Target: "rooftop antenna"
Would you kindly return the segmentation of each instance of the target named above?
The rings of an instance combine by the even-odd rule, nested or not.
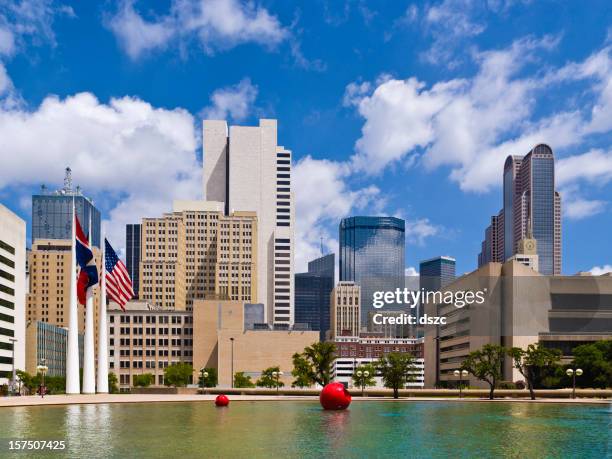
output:
[[[70,167],[66,167],[65,171],[64,186],[64,191],[68,192],[72,191],[72,176],[71,169]]]

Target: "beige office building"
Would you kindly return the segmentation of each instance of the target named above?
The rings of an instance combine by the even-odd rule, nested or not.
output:
[[[192,310],[194,299],[215,298],[226,298],[240,301],[257,302],[257,218],[254,212],[234,212],[229,216],[224,215],[222,203],[202,201],[177,201],[174,205],[174,211],[159,218],[146,218],[142,220],[139,298],[162,308],[179,311]]]
[[[426,304],[425,311],[429,316],[444,316],[448,320],[446,325],[426,327],[425,335],[426,387],[432,387],[437,384],[455,384],[457,379],[452,373],[459,368],[467,355],[487,344],[526,348],[530,344],[539,342],[547,347],[561,349],[565,361],[571,360],[572,350],[577,345],[604,339],[612,339],[612,276],[543,276],[516,260],[510,260],[504,263],[489,263],[447,285],[443,291],[483,291],[487,300],[482,304],[459,308],[452,304]],[[506,358],[503,370],[503,380],[515,382],[524,378],[513,368],[511,359]],[[469,376],[469,385],[484,388],[486,383]]]
[[[197,300],[194,305],[193,318],[194,333],[193,338],[193,362],[195,371],[207,367],[217,368],[219,380],[218,384],[222,387],[230,387],[232,383],[232,373],[243,372],[255,382],[261,375],[262,370],[278,365],[283,373],[281,379],[289,388],[293,380],[291,373],[293,366],[292,357],[295,352],[303,352],[304,348],[319,341],[319,332],[276,328],[257,327],[259,320],[252,322],[244,311],[247,305],[238,301]],[[263,305],[253,305],[260,306],[259,318],[264,319]]]
[[[353,282],[349,281],[340,281],[332,291],[330,296],[331,308],[330,316],[331,324],[331,334],[330,338],[333,340],[338,336],[359,336],[360,328],[360,296],[361,292],[360,287]]]

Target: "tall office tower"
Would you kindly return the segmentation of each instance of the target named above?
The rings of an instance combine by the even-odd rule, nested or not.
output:
[[[360,311],[361,297],[361,289],[355,282],[349,281],[340,281],[332,291],[330,300],[331,316],[331,328],[330,339],[333,340],[339,336],[359,336],[361,328],[361,315]]]
[[[253,303],[257,302],[257,252],[255,243],[257,236],[257,219],[254,212],[235,212],[227,216],[223,213],[223,202],[197,202],[176,201],[174,211],[159,218],[146,218],[142,220],[140,274],[140,299],[159,307],[172,310],[191,310],[195,299],[225,298]]]
[[[502,209],[499,214],[491,217],[491,224],[485,229],[485,238],[481,245],[481,251],[478,256],[478,265],[479,267],[492,262],[503,262],[504,258],[504,214]]]
[[[308,262],[308,272],[304,273],[297,273],[295,276],[295,324],[309,324],[311,330],[316,330],[320,331],[320,340],[324,342],[326,333],[329,329],[330,325],[330,296],[335,284],[335,258],[334,254],[329,254]]]
[[[30,290],[27,296],[27,320],[29,324],[39,321],[62,327],[68,327],[69,315],[70,293],[71,240],[38,239],[34,241],[28,256],[28,262],[30,270]],[[84,330],[85,320],[85,306],[78,304],[78,328],[81,334]],[[97,324],[100,299],[100,291],[99,286],[94,286],[94,305],[96,313],[93,323]],[[94,259],[100,273],[101,271],[101,251],[97,248],[93,248]],[[96,324],[96,337],[98,329]]]
[[[0,204],[0,385],[9,384],[15,381],[13,370],[25,369],[25,304],[26,286],[25,282],[26,274],[26,223],[6,207]]]
[[[74,198],[77,216],[84,231],[88,236],[90,221],[92,226],[92,233],[91,242],[93,246],[100,248],[101,226],[101,218],[100,213],[91,200],[83,195],[79,186],[73,190],[71,169],[66,167],[66,175],[64,181],[64,187],[54,192],[49,192],[46,187],[42,185],[40,194],[32,196],[32,245],[36,239],[60,239],[67,240],[71,239],[72,209],[72,203]]]
[[[294,321],[294,202],[291,184],[291,152],[277,144],[277,121],[262,119],[257,127],[232,126],[228,127],[226,121],[204,120],[203,125],[204,192],[206,200],[225,202],[225,215],[235,211],[252,211],[257,213],[258,235],[257,247],[258,259],[258,301],[265,304],[266,322],[274,324],[292,325]]]
[[[555,189],[554,154],[548,145],[538,144],[524,157],[508,156],[504,165],[503,208],[496,220],[487,230],[482,252],[479,256],[479,267],[491,261],[504,262],[517,253],[519,241],[526,238],[528,225],[532,227],[533,237],[537,242],[537,253],[539,261],[539,273],[547,275],[560,274],[562,261],[561,246],[561,197]],[[500,246],[504,249],[495,256],[489,254],[494,246],[497,250]],[[498,240],[496,245],[493,236],[488,237],[489,233],[497,235]]]
[[[439,256],[426,260],[420,262],[419,277],[419,287],[428,291],[437,291],[454,281],[456,277],[456,272],[455,268],[456,262],[454,258],[447,256]]]
[[[372,324],[368,322],[369,312],[376,310],[373,306],[373,292],[378,291],[394,291],[398,288],[403,290],[404,286],[405,258],[405,224],[404,220],[392,217],[350,217],[342,220],[339,229],[339,267],[340,281],[352,281],[361,287],[361,326],[372,330]],[[384,310],[406,309],[404,307],[395,307],[391,305],[385,305]]]
[[[134,299],[138,299],[139,289],[139,274],[141,245],[141,224],[126,224],[126,268],[132,282],[135,295]]]

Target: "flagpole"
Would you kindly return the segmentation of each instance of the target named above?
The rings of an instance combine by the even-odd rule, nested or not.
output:
[[[77,286],[76,269],[76,248],[75,250],[76,238],[75,219],[76,217],[74,197],[73,195],[72,210],[71,253],[70,278],[70,290],[69,321],[66,357],[66,394],[80,394],[79,361],[78,324]]]
[[[98,360],[97,389],[97,393],[108,393],[108,349],[107,326],[106,288],[106,263],[105,232],[103,228],[101,240],[102,264],[100,284],[101,288],[101,295],[99,317],[98,344]]]
[[[83,387],[82,389],[84,394],[95,394],[95,360],[94,337],[94,321],[95,309],[93,293],[93,287],[87,289],[86,296],[86,309],[85,324],[84,347],[83,382]],[[91,223],[91,213],[90,211],[89,222],[88,240],[93,253],[93,249]]]

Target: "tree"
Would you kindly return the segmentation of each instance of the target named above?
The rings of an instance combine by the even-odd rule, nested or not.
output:
[[[145,373],[140,375],[135,375],[133,379],[133,386],[136,387],[148,387],[152,384],[153,384],[155,379],[153,374],[149,373]]]
[[[108,375],[108,379],[109,393],[114,394],[119,392],[118,384],[118,380],[116,374],[113,372],[109,372]]]
[[[283,387],[284,383],[278,379],[274,375],[273,377],[273,372],[280,372],[280,366],[276,366],[274,367],[270,367],[262,371],[261,376],[256,382],[256,385],[259,387],[276,388],[278,382],[278,387]]]
[[[467,357],[462,363],[461,368],[466,370],[477,378],[488,383],[490,387],[489,399],[494,399],[494,391],[498,381],[502,379],[502,366],[504,357],[507,353],[507,349],[502,346],[495,344],[486,344],[479,350],[470,352]]]
[[[193,373],[193,368],[191,365],[184,363],[179,363],[168,366],[164,370],[164,385],[169,386],[179,387],[183,387],[189,384],[191,378]]]
[[[27,372],[23,370],[16,370],[16,374],[21,381],[24,388],[30,393],[34,393],[37,389],[41,379],[40,375],[33,376]]]
[[[539,343],[528,345],[527,350],[517,347],[511,348],[507,353],[512,357],[514,367],[518,370],[525,379],[532,400],[535,400],[534,386],[544,369],[554,367],[559,361],[561,357],[561,351],[556,349],[548,349],[544,347]]]
[[[374,365],[370,364],[365,364],[357,367],[353,373],[352,378],[353,382],[355,386],[361,388],[362,385],[366,387],[375,386],[376,384],[375,377],[376,369]],[[357,374],[358,370],[362,372],[362,376],[358,378]],[[366,370],[370,374],[366,377],[363,375]]]
[[[234,376],[234,387],[239,388],[251,388],[255,387],[255,385],[252,381],[250,376],[244,374],[244,372],[236,372]]]
[[[607,388],[612,386],[612,340],[603,340],[592,343],[581,345],[574,348],[573,352],[574,358],[572,364],[572,368],[579,368],[583,370],[583,375],[576,378],[576,384],[581,387]]]
[[[317,384],[324,386],[328,384],[331,380],[332,365],[335,357],[335,345],[330,342],[317,342],[310,346],[306,347],[302,353],[294,353],[293,358],[294,368],[291,373],[296,379],[293,383],[294,386],[301,387],[305,387]]]
[[[200,371],[199,376],[198,383],[199,387],[203,388],[207,387],[216,387],[218,382],[218,377],[217,368],[203,368],[204,371]],[[207,373],[206,377],[203,376],[203,373]]]
[[[381,374],[384,386],[393,389],[393,396],[395,399],[399,398],[399,389],[404,388],[407,382],[413,379],[412,372],[414,368],[415,359],[408,353],[403,353],[393,352],[388,354],[381,356],[377,363],[377,368]]]

